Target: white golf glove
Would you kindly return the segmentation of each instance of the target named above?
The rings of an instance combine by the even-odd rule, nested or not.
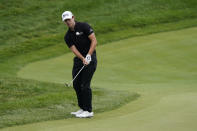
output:
[[[89,54],[87,54],[85,58],[86,62],[89,64],[91,61],[91,55]]]

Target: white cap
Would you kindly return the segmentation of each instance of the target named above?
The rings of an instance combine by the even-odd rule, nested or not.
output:
[[[71,11],[65,11],[64,13],[63,11],[62,17],[62,21],[66,20],[67,19],[71,19],[73,15]]]

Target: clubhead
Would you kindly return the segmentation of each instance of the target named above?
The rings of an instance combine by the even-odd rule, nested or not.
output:
[[[83,69],[85,66],[84,64],[83,66],[76,75],[72,80],[70,83],[71,84],[66,83],[64,84],[66,88],[67,87],[72,87],[73,82],[79,74]]]
[[[63,84],[66,86],[64,87],[73,87],[69,84],[67,83]]]

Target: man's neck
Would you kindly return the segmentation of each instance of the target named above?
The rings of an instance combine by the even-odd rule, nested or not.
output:
[[[70,29],[71,31],[75,31],[74,30],[76,23],[75,21],[73,25]]]

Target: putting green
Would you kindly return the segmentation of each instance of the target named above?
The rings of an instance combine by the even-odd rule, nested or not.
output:
[[[76,130],[91,130],[98,131],[102,130],[115,131],[124,130],[128,131],[132,130],[143,131],[183,131],[187,130],[192,131],[197,131],[196,121],[197,122],[197,63],[197,28],[191,28],[182,30],[155,34],[127,39],[107,44],[97,48],[98,60],[98,66],[92,85],[104,88],[109,88],[115,90],[125,90],[139,93],[142,97],[118,109],[103,113],[97,114],[91,119],[78,119],[74,118],[62,120],[44,122],[2,129],[3,130],[13,130],[17,131],[34,130],[60,130],[58,131],[67,130],[71,131]],[[70,53],[65,55],[51,59],[30,63],[18,72],[18,77],[46,81],[61,83],[72,80],[71,79],[72,57],[74,56]]]

